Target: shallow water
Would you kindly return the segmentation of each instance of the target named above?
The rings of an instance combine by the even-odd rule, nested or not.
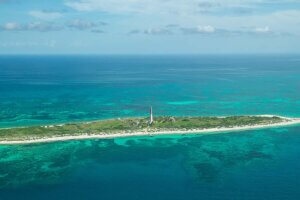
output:
[[[0,145],[0,200],[27,199],[33,200],[40,199],[211,199],[227,200],[242,199],[296,200],[300,198],[300,157],[300,126],[285,127],[205,135],[188,135],[141,137],[99,140],[68,141],[43,144],[17,145]],[[94,56],[70,57],[0,57],[0,127],[8,127],[56,123],[130,116],[146,116],[151,104],[155,115],[218,115],[249,114],[276,114],[300,117],[300,67],[299,56],[291,55],[287,56],[147,56],[113,56],[100,57]]]
[[[102,140],[88,140],[13,146],[0,146],[0,199],[118,199],[237,199],[298,199],[300,195],[299,187],[300,181],[300,160],[299,156],[300,148],[300,126],[293,127],[231,133],[223,133],[210,135],[172,136],[140,137]]]

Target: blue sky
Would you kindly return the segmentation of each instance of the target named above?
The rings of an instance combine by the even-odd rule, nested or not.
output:
[[[25,0],[0,0],[0,54],[212,54],[257,53],[300,53],[300,0],[294,0]]]

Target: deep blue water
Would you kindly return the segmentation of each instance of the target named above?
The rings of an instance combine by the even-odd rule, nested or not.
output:
[[[0,146],[0,199],[28,199],[32,200],[44,199],[180,199],[267,200],[300,200],[300,126],[278,128],[209,135],[139,137],[118,139],[71,141],[43,144]],[[59,123],[109,118],[147,115],[149,105],[153,106],[155,115],[227,115],[250,114],[278,114],[288,116],[300,117],[300,56],[295,55],[237,56],[212,56],[0,56],[0,128],[10,127]]]
[[[146,115],[151,104],[156,115],[223,115],[268,113],[292,116],[300,116],[300,56],[275,56],[76,56],[18,56],[0,56],[0,127],[22,126],[36,124],[60,123],[70,121]]]

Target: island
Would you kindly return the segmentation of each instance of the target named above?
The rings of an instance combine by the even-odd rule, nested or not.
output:
[[[247,130],[254,129],[290,125],[300,123],[300,118],[292,118],[270,115],[236,116],[214,117],[190,117],[160,116],[153,119],[152,115],[150,117],[123,118],[112,119],[87,122],[82,122],[42,126],[23,127],[0,129],[0,144],[21,144],[70,140],[100,138],[110,138],[121,137],[153,135],[174,134],[187,134],[192,133],[197,134]]]

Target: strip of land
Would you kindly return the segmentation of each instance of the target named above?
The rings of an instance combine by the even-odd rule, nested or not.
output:
[[[268,115],[257,115],[253,116],[238,116],[216,117],[156,117],[153,123],[149,124],[149,118],[131,118],[103,120],[83,123],[72,123],[59,125],[39,126],[15,128],[4,129],[0,129],[0,144],[19,144],[38,143],[71,140],[90,139],[97,138],[101,139],[122,137],[156,135],[179,134],[206,134],[222,132],[237,131],[292,125],[295,124],[300,124],[300,118],[288,118],[280,116]]]

